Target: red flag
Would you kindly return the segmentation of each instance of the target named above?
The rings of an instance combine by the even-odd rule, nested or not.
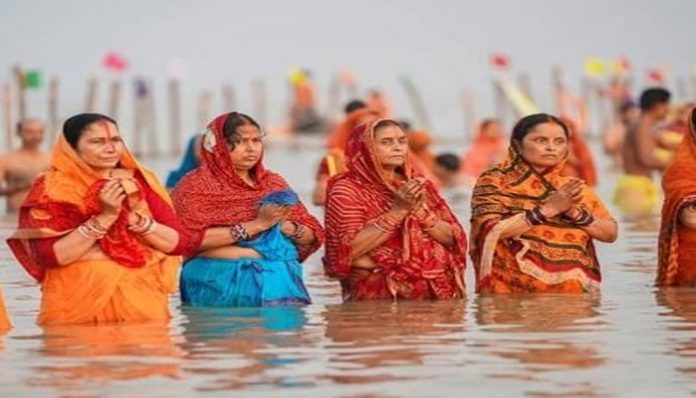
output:
[[[498,53],[494,53],[490,55],[490,60],[491,66],[495,69],[505,69],[509,68],[511,63],[510,59],[506,54]]]
[[[652,83],[660,84],[665,82],[666,80],[666,75],[665,71],[662,70],[657,68],[649,69],[646,73],[647,80]]]
[[[128,63],[126,59],[121,55],[115,52],[108,52],[105,56],[102,62],[103,67],[108,70],[114,72],[119,72],[117,73],[124,72],[128,67]]]

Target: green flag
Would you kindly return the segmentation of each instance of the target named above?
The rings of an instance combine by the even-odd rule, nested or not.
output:
[[[24,73],[24,86],[27,88],[39,88],[42,83],[42,77],[40,72],[36,70],[30,70]]]

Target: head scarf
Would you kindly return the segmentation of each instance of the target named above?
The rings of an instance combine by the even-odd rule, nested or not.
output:
[[[8,240],[8,244],[17,258],[31,276],[40,281],[44,278],[45,268],[31,256],[28,244],[30,240],[63,236],[68,234],[91,217],[101,212],[102,208],[98,196],[101,189],[108,181],[88,165],[70,145],[63,135],[60,135],[53,150],[50,170],[38,178],[21,206],[18,230]],[[100,247],[106,256],[123,266],[132,268],[144,266],[153,253],[153,249],[139,241],[128,229],[128,213],[136,208],[143,198],[140,183],[134,178],[121,180],[126,188],[128,197],[115,224],[110,228],[105,238],[99,240]],[[171,203],[168,193],[154,174],[142,167],[125,146],[119,164],[123,168],[140,172],[151,189],[167,203]]]
[[[221,226],[227,227],[234,224],[251,221],[256,218],[261,199],[270,193],[290,188],[285,180],[279,175],[267,170],[263,163],[263,154],[251,171],[255,184],[249,184],[237,174],[232,163],[223,130],[226,121],[231,113],[218,116],[210,123],[201,141],[201,164],[181,180],[173,192],[174,203],[177,213],[185,227],[192,232],[192,238],[200,242],[207,228]],[[302,204],[298,203],[292,209],[289,219],[311,228],[318,237],[311,246],[298,248],[301,261],[318,249],[323,240],[323,230],[317,221]]]
[[[665,197],[662,212],[662,223],[659,237],[657,285],[676,285],[688,278],[690,283],[696,280],[696,230],[680,227],[679,217],[682,209],[696,203],[696,180],[693,175],[696,168],[696,108],[691,114],[690,133],[685,135],[683,141],[677,151],[674,161],[666,170],[662,181]]]
[[[601,277],[593,243],[589,235],[579,228],[553,225],[538,225],[518,237],[500,240],[499,235],[506,222],[513,216],[534,208],[571,179],[560,174],[568,155],[556,165],[538,173],[522,156],[515,141],[511,140],[508,155],[504,162],[482,174],[478,179],[472,197],[471,255],[477,274],[477,291],[496,278],[513,279],[530,291],[539,290],[538,286],[561,285],[566,282],[580,283],[585,290],[597,290]],[[596,217],[609,218],[609,214],[592,190],[586,186],[580,207]]]

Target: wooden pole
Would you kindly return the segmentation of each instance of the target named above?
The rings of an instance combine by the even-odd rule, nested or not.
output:
[[[262,79],[255,79],[252,84],[253,100],[253,113],[261,126],[267,126],[267,95],[265,83]]]
[[[327,99],[326,116],[332,119],[338,116],[340,112],[341,83],[340,78],[337,74],[334,74],[329,85]]]
[[[18,94],[17,98],[18,102],[18,120],[23,121],[27,116],[26,88],[26,85],[24,79],[24,72],[20,66],[16,65],[13,69],[14,75],[16,82],[18,90]]]
[[[465,137],[467,142],[471,142],[474,136],[476,129],[476,119],[475,110],[474,97],[472,93],[469,89],[464,89],[461,96],[462,102],[462,106],[464,126]]]
[[[431,128],[429,120],[428,113],[421,95],[411,78],[407,76],[402,76],[400,80],[408,96],[415,115],[419,125],[428,130],[432,129]]]
[[[52,145],[55,140],[57,131],[58,131],[60,122],[59,119],[59,78],[56,76],[51,76],[48,89],[48,120],[49,132],[48,139],[49,145]]]
[[[507,102],[500,81],[497,79],[493,79],[492,82],[494,102],[494,113],[496,118],[500,121],[502,125],[506,125],[507,120]]]
[[[152,79],[147,79],[146,83],[147,87],[146,109],[148,128],[148,138],[149,149],[148,153],[153,156],[157,156],[161,155],[157,125],[157,117],[154,88],[154,83]]]
[[[182,142],[181,112],[180,89],[180,83],[178,79],[174,78],[170,78],[168,84],[169,121],[170,127],[169,125],[172,142],[172,151],[175,156],[180,156],[182,149]]]
[[[518,84],[523,94],[528,98],[533,101],[533,98],[531,86],[531,80],[529,72],[520,72],[518,75]]]
[[[686,102],[688,99],[688,85],[686,79],[682,77],[677,77],[676,82],[676,96],[680,102]]]
[[[142,93],[147,89],[138,86],[145,83],[138,79],[134,85],[133,118],[133,152],[136,157],[143,156],[143,139],[145,119],[144,104],[144,97],[146,94]]]
[[[98,89],[98,82],[97,78],[93,76],[88,80],[87,84],[85,106],[85,111],[90,112],[94,112],[96,108],[96,104]]]
[[[13,108],[12,85],[8,83],[4,83],[2,89],[3,109],[5,124],[6,139],[5,146],[5,150],[8,151],[13,148],[13,138],[15,134],[15,130],[13,116]]]
[[[198,104],[198,129],[204,129],[210,119],[211,110],[212,102],[212,96],[211,92],[206,90],[201,93],[199,97]]]
[[[230,112],[236,110],[236,97],[234,87],[230,84],[224,84],[222,88],[223,110],[224,113]]]
[[[119,111],[120,99],[122,88],[122,83],[119,78],[115,80],[110,83],[109,104],[109,109],[108,107],[109,116],[117,120]]]

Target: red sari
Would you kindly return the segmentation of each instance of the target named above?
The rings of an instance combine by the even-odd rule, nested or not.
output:
[[[324,264],[327,275],[340,279],[345,301],[358,300],[399,298],[406,299],[439,299],[460,298],[464,296],[464,285],[463,274],[466,258],[466,237],[463,229],[432,183],[426,182],[427,209],[452,226],[456,242],[450,247],[444,247],[421,228],[415,216],[409,214],[397,231],[393,233],[385,243],[369,252],[368,256],[378,267],[370,271],[352,266],[351,242],[360,231],[391,208],[397,187],[387,181],[378,166],[374,153],[374,127],[380,120],[376,120],[360,126],[353,131],[346,153],[348,160],[348,171],[331,179],[328,188],[325,224],[327,236]],[[407,180],[416,176],[408,159],[401,172]]]
[[[223,127],[229,114],[220,115],[210,123],[202,141],[201,162],[199,167],[185,176],[178,184],[173,193],[174,206],[181,221],[191,234],[193,250],[189,255],[194,255],[201,243],[206,229],[213,227],[227,227],[231,225],[250,221],[256,218],[260,199],[269,193],[290,188],[281,176],[265,169],[262,158],[251,171],[256,185],[251,185],[244,181],[234,170],[223,133]],[[319,223],[300,202],[292,208],[289,219],[310,228],[314,231],[316,238],[312,244],[297,247],[301,262],[320,247],[323,241],[323,230]]]
[[[696,169],[696,110],[692,112],[690,133],[685,135],[682,143],[677,151],[674,162],[668,167],[664,175],[662,184],[665,198],[662,211],[662,223],[659,237],[658,258],[658,273],[656,283],[663,286],[696,285],[696,230],[684,227],[680,222],[679,217],[682,210],[687,207],[696,204],[696,179],[693,174]]]

